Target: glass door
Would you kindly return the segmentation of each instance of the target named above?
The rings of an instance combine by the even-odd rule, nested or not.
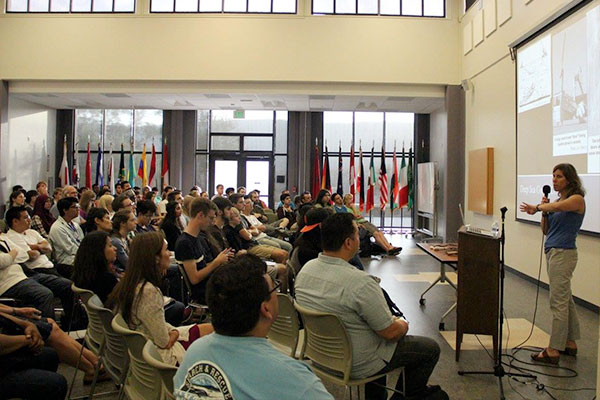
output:
[[[270,187],[271,161],[267,160],[245,160],[245,179],[247,191],[258,189],[260,192],[260,199],[269,205],[270,191]]]
[[[216,185],[221,183],[224,187],[224,189],[231,187],[237,189],[238,185],[238,178],[239,162],[236,160],[230,160],[218,159],[214,161],[213,176],[214,176],[213,181],[214,183],[211,188],[212,189],[212,193],[216,193]]]

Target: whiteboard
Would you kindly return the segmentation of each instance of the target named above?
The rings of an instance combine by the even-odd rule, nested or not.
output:
[[[434,214],[435,208],[435,183],[436,179],[435,162],[430,162],[426,163],[418,163],[418,187],[417,208],[418,212]]]

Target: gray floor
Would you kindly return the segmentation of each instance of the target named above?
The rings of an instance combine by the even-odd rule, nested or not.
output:
[[[386,257],[380,260],[374,258],[363,261],[368,272],[382,278],[382,284],[410,321],[410,333],[427,336],[437,341],[442,349],[440,360],[430,380],[431,384],[440,384],[452,399],[499,399],[498,378],[491,376],[458,376],[457,370],[492,370],[493,362],[484,349],[461,352],[460,361],[455,363],[455,353],[440,334],[438,329],[439,319],[455,300],[455,291],[448,285],[438,285],[426,295],[426,304],[422,307],[418,302],[420,294],[429,284],[422,282],[399,282],[393,275],[439,271],[439,264],[429,256],[409,255],[405,253],[397,257]],[[538,382],[551,387],[569,389],[565,391],[548,388],[548,393],[536,390],[536,383],[520,383],[504,377],[503,381],[506,399],[552,399],[594,399],[595,390],[574,390],[584,388],[596,388],[598,328],[598,314],[578,306],[582,331],[587,335],[578,342],[579,354],[576,358],[563,356],[560,363],[562,369],[540,366],[525,366],[536,370]],[[508,272],[505,283],[505,313],[508,318],[523,318],[532,321],[536,292],[536,286]],[[549,332],[550,316],[547,290],[540,289],[536,326]],[[415,247],[413,240],[396,234],[392,239],[393,243],[407,249]],[[73,391],[74,396],[88,394],[89,387],[82,385],[80,373]],[[344,399],[344,389],[325,383],[328,390],[338,399]],[[445,330],[455,330],[456,313],[452,313],[446,320]],[[97,392],[111,391],[115,387],[107,382],[98,385]],[[74,369],[62,365],[59,371],[70,379]],[[529,359],[529,352],[522,351],[517,354],[518,359],[525,360]],[[563,376],[564,378],[542,376],[541,373]],[[115,395],[101,397],[116,399]],[[392,384],[396,377],[391,376]],[[577,377],[565,377],[577,374]]]

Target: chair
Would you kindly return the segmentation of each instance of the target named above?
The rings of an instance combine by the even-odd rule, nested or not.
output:
[[[278,220],[278,217],[276,213],[272,210],[268,208],[266,208],[264,209],[265,215],[268,219],[267,225],[268,224],[270,224]]]
[[[88,302],[89,315],[92,315],[94,319],[99,318],[101,321],[105,340],[102,355],[102,363],[113,381],[119,388],[119,398],[120,398],[129,367],[129,358],[127,350],[127,344],[123,336],[114,331],[111,324],[114,315],[112,311],[104,307],[99,297],[95,294]]]
[[[304,324],[305,339],[300,354],[302,358],[306,356],[311,360],[314,372],[320,377],[338,385],[342,385],[350,390],[350,398],[352,398],[352,386],[358,386],[358,395],[360,399],[360,385],[368,383],[387,375],[387,373],[379,374],[355,380],[350,377],[352,365],[352,345],[342,322],[336,315],[310,310],[299,305],[295,301],[294,306],[300,314]],[[401,374],[398,379],[402,379],[402,394],[405,390],[404,379],[404,367],[399,368]]]
[[[295,308],[289,295],[281,293],[278,293],[279,313],[277,318],[272,325],[267,336],[270,341],[274,343],[276,348],[283,346],[287,351],[285,353],[294,358],[296,358],[300,333],[299,326],[299,319]]]
[[[208,306],[195,302],[191,300],[192,292],[192,285],[187,274],[183,265],[178,262],[177,265],[181,280],[181,299],[184,305],[194,307],[192,308],[201,309],[208,313]]]
[[[111,325],[114,331],[123,336],[127,344],[127,349],[130,360],[129,368],[124,385],[124,392],[130,400],[161,400],[162,385],[156,373],[155,369],[144,360],[143,355],[143,348],[147,340],[146,336],[141,333],[129,329],[121,314],[119,312],[112,320]]]
[[[170,400],[175,398],[173,394],[173,380],[174,376],[177,371],[177,367],[163,362],[155,344],[150,341],[147,341],[143,349],[143,357],[146,362],[154,368],[160,377],[162,384],[163,399]]]

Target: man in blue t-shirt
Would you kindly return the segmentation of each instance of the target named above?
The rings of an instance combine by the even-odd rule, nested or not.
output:
[[[207,283],[207,299],[215,332],[196,340],[189,348],[174,378],[174,394],[177,399],[193,399],[216,398],[243,400],[248,399],[334,399],[307,365],[283,354],[273,348],[266,338],[270,328],[278,313],[277,285],[266,273],[266,265],[258,257],[249,254],[238,257],[235,261],[216,270]]]

